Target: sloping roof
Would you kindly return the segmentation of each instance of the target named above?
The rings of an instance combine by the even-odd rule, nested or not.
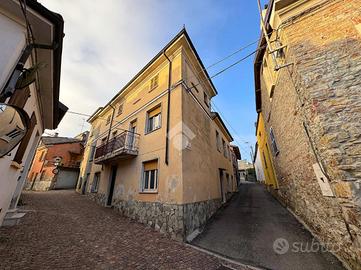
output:
[[[185,28],[183,28],[171,41],[166,44],[164,48],[160,50],[158,54],[151,59],[131,80],[103,107],[100,107],[89,117],[87,121],[90,122],[92,121],[93,117],[102,111],[106,108],[124,91],[150,66],[161,56],[162,56],[167,49],[171,47],[172,44],[176,41],[183,35],[184,35],[196,57],[210,84],[212,89],[214,90],[215,94],[219,94],[218,93],[205,67],[192,42]]]
[[[263,56],[265,52],[266,48],[266,40],[262,30],[261,32],[260,37],[260,39],[258,45],[258,50],[255,57],[254,62],[254,72],[255,88],[255,92],[256,112],[260,112],[262,108],[261,91],[261,75],[260,75],[262,63]],[[267,33],[270,33],[272,30],[270,25],[269,24],[272,8],[274,0],[270,0],[268,4],[268,6],[264,21],[266,27]]]
[[[81,142],[81,140],[75,138],[61,137],[57,137],[43,136],[41,139],[43,143],[43,144],[48,145],[59,144],[72,143]]]
[[[211,112],[211,116],[212,120],[218,119],[219,121],[219,122],[229,137],[230,141],[233,141],[234,140],[231,134],[227,128],[225,124],[220,116],[218,112]]]
[[[55,129],[56,128],[68,109],[66,106],[59,101],[60,80],[61,72],[61,66],[62,54],[64,31],[64,21],[61,15],[57,13],[53,12],[49,10],[40,3],[35,0],[26,0],[26,5],[31,9],[35,11],[49,21],[54,25],[53,44],[55,47],[53,50],[53,63],[54,67],[53,76],[53,124],[52,128]]]

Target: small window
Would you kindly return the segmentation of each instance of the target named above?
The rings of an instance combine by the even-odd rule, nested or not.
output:
[[[94,193],[98,192],[98,188],[100,180],[100,172],[96,172],[94,175],[93,181],[92,183],[91,192]]]
[[[278,155],[279,151],[275,138],[272,126],[270,129],[270,134],[271,144],[274,155]]]
[[[152,90],[156,88],[157,87],[158,87],[159,76],[157,75],[151,79],[150,86],[150,90]]]
[[[145,192],[155,192],[157,191],[158,183],[158,160],[154,160],[152,161],[148,161],[143,163],[143,168],[142,187],[142,191]]]
[[[146,129],[146,133],[149,133],[160,128],[161,128],[161,108],[160,106],[150,111],[148,111],[147,116],[147,122]]]
[[[220,153],[221,151],[221,145],[219,133],[216,129],[216,141],[217,149]]]
[[[205,103],[208,108],[209,106],[209,100],[208,96],[204,91],[204,103]]]
[[[106,124],[107,126],[109,124],[111,120],[111,116],[110,115],[107,117]]]
[[[44,161],[45,155],[45,151],[42,151],[40,156],[39,157],[39,161]]]
[[[122,114],[123,110],[123,104],[120,104],[118,108],[118,110],[117,115],[118,115]]]
[[[194,83],[192,82],[191,84],[194,89],[198,94],[199,92],[199,91]]]
[[[223,154],[226,158],[227,155],[226,152],[226,144],[223,138],[222,137],[222,142]]]

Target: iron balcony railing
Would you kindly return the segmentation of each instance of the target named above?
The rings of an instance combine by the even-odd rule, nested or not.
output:
[[[112,158],[117,156],[124,155],[137,155],[138,153],[139,134],[129,131],[123,131],[123,132],[109,140],[109,141],[97,147],[95,153],[94,157],[95,161],[103,160]]]

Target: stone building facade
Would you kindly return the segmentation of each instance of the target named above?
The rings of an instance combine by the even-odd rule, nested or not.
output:
[[[218,113],[212,111],[211,100],[217,93],[185,29],[183,29],[107,104],[95,112],[88,120],[92,127],[81,168],[78,186],[79,192],[87,194],[100,203],[115,208],[124,215],[151,226],[178,239],[184,240],[204,225],[208,219],[236,189],[236,179],[233,174],[233,168],[230,147],[230,143],[233,139]]]
[[[275,195],[300,218],[323,243],[338,246],[334,253],[351,269],[361,269],[361,91],[361,2],[357,0],[303,1],[280,1],[270,1],[265,18],[266,27],[272,46],[271,51],[263,35],[255,61],[255,77],[257,110],[264,123],[264,127],[258,126],[258,131],[264,128],[267,139],[266,146],[270,152],[277,183],[270,188]]]

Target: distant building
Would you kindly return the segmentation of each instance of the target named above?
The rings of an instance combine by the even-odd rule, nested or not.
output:
[[[262,34],[254,64],[256,107],[258,113],[257,130],[257,139],[267,187],[280,201],[295,213],[305,223],[321,242],[337,247],[330,249],[351,269],[361,269],[361,12],[361,0],[334,1],[308,0],[276,0],[270,2],[266,11],[264,21],[267,34]]]
[[[26,189],[32,190],[43,191],[54,189],[75,189],[79,173],[80,165],[83,157],[84,147],[86,140],[87,133],[83,133],[77,138],[57,137],[42,137],[33,160],[32,165],[27,178]]]
[[[238,160],[238,174],[240,179],[240,183],[244,182],[245,181],[255,182],[256,180],[253,164],[249,162],[246,160]]]
[[[237,187],[240,183],[240,176],[238,172],[238,161],[241,160],[241,154],[238,146],[232,145],[230,145],[231,155],[232,162],[233,166],[233,172],[234,170],[233,176],[236,181],[237,185]]]
[[[254,160],[254,165],[257,181],[260,182],[264,183],[265,181],[265,177],[262,162],[261,158],[261,154],[259,150],[258,149],[258,144],[256,144]]]
[[[150,225],[156,229],[180,239],[184,239],[203,226],[207,221],[236,188],[236,183],[230,151],[230,143],[233,139],[218,113],[212,111],[211,100],[217,93],[185,29],[183,29],[122,89],[103,107],[98,109],[88,120],[92,126],[81,168],[78,190],[89,195],[103,205],[113,206],[124,215]]]
[[[17,205],[32,159],[41,136],[45,129],[56,129],[67,109],[59,100],[59,93],[64,21],[60,15],[52,12],[34,0],[21,1],[1,0],[0,5],[0,100],[1,104],[0,123],[0,150],[1,154],[0,165],[0,224],[9,225],[17,223],[21,213],[17,213]],[[7,121],[6,112],[11,107],[14,114],[15,109],[21,114],[21,118],[14,116],[11,121]],[[7,150],[3,151],[8,145],[12,146]],[[24,125],[15,124],[23,121]],[[9,123],[13,120],[13,126]],[[4,112],[5,104],[7,108]],[[3,224],[5,215],[6,219]]]

